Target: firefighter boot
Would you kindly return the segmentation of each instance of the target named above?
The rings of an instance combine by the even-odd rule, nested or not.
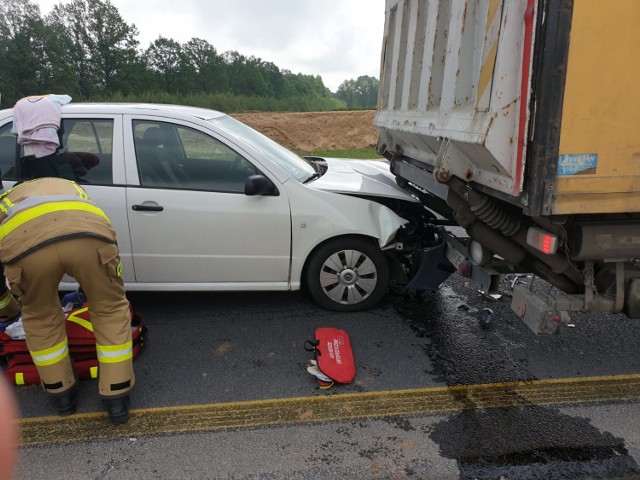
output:
[[[107,410],[110,419],[113,424],[123,424],[127,422],[129,417],[130,396],[127,394],[116,398],[103,398],[103,402]]]
[[[52,401],[57,410],[59,415],[70,415],[76,412],[77,408],[76,402],[77,392],[77,383],[71,387],[63,392],[54,394],[51,394]]]

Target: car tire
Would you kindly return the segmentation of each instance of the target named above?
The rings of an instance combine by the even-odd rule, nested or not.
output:
[[[348,237],[330,240],[315,251],[310,258],[305,277],[305,284],[310,295],[319,305],[329,310],[347,312],[363,310],[370,308],[377,304],[387,291],[389,278],[389,269],[386,257],[374,241],[363,238]]]

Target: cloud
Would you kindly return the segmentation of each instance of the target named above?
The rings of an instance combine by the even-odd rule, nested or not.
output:
[[[384,0],[225,0],[146,0],[142,2],[131,0],[111,0],[127,23],[136,25],[140,33],[138,38],[144,49],[160,35],[184,43],[195,37],[205,39],[220,52],[234,50],[246,56],[256,56],[293,72],[322,76],[324,83],[334,92],[342,81],[364,75],[378,76],[384,21]],[[37,0],[44,15],[58,2],[53,0]]]

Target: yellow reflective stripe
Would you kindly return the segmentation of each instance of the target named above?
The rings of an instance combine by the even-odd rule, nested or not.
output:
[[[8,292],[0,298],[0,309],[2,309],[6,307],[11,303],[12,299],[12,293]]]
[[[129,348],[130,350],[132,347],[132,341],[131,341],[126,342],[126,343],[118,345],[109,345],[107,346],[98,344],[97,347],[98,350],[106,353],[111,352],[116,352],[125,349]]]
[[[97,344],[96,347],[98,360],[103,363],[118,363],[132,358],[132,340],[122,345],[105,346]]]
[[[126,361],[132,359],[132,351],[129,351],[129,352],[119,356],[108,357],[98,354],[98,358],[99,362],[104,363],[117,363]]]
[[[59,362],[68,356],[68,348],[67,339],[65,338],[62,342],[48,349],[37,351],[29,351],[36,366],[48,366]]]
[[[37,351],[33,350],[33,351],[30,350],[31,355],[40,356],[48,355],[55,352],[59,350],[67,345],[67,341],[66,337],[63,341],[56,345],[52,347],[42,350]]]
[[[93,380],[94,379],[98,377],[98,367],[96,366],[92,366],[94,367],[90,367],[90,376]]]
[[[84,307],[75,311],[68,316],[67,320],[75,323],[79,325],[92,332],[93,332],[93,327],[92,323],[82,318],[75,316],[88,311],[88,307]]]
[[[8,214],[9,209],[14,206],[13,202],[9,199],[5,197],[0,202],[0,210],[1,210],[6,214]]]
[[[0,195],[0,199],[6,198],[6,196],[10,194],[18,185],[14,185],[14,186]],[[25,183],[29,183],[27,182],[22,182]]]
[[[67,201],[65,202],[56,202],[48,203],[17,213],[11,218],[4,222],[0,227],[0,242],[2,242],[7,235],[24,224],[42,215],[55,212],[72,210],[79,211],[84,211],[96,214],[102,217],[109,223],[108,218],[100,208],[92,204],[81,201]]]
[[[73,182],[72,182],[74,186],[78,192],[80,197],[88,201],[89,197],[83,189],[77,184]]]
[[[22,373],[16,373],[15,376],[15,384],[18,385],[25,385],[24,376],[24,374]]]

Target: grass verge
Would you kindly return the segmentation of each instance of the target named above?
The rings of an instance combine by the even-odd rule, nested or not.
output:
[[[383,157],[377,153],[373,147],[372,148],[341,150],[317,150],[309,152],[298,152],[302,155],[309,156],[342,158],[359,159],[383,159]]]

